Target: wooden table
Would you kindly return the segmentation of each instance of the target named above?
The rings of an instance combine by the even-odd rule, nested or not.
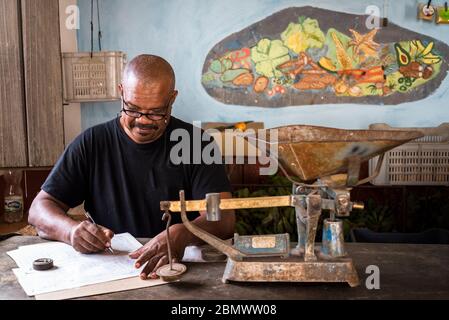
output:
[[[225,263],[187,263],[188,271],[180,281],[165,285],[90,297],[85,299],[165,299],[195,299],[208,300],[213,299],[274,300],[283,299],[287,300],[296,299],[449,299],[449,245],[377,244],[347,243],[347,249],[357,268],[361,283],[360,287],[350,288],[347,284],[277,283],[241,283],[223,284],[221,280]],[[15,262],[5,253],[20,246],[44,242],[37,237],[25,237],[17,236],[4,241],[0,242],[0,299],[32,299],[26,295],[17,281],[11,269],[16,267]],[[366,268],[371,265],[377,265],[380,270],[380,290],[368,290],[365,285],[367,277]]]

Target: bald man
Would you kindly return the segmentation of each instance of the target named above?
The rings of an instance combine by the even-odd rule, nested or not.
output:
[[[115,119],[86,130],[69,145],[51,172],[31,206],[29,213],[29,222],[36,227],[41,237],[65,242],[81,253],[90,253],[102,251],[111,246],[111,240],[115,233],[129,232],[136,237],[153,238],[148,243],[129,255],[136,260],[135,268],[145,265],[141,274],[141,278],[155,277],[155,271],[161,266],[168,263],[165,224],[161,218],[160,201],[178,199],[178,190],[185,190],[187,199],[204,199],[206,193],[217,192],[224,198],[230,198],[230,187],[223,165],[187,162],[176,165],[170,157],[170,150],[177,142],[169,138],[174,130],[181,129],[193,136],[193,126],[171,116],[172,106],[178,93],[175,89],[175,75],[169,63],[160,57],[149,55],[140,55],[129,62],[125,69],[122,82],[119,88],[122,96],[120,116]],[[226,212],[221,222],[207,222],[204,211],[188,217],[199,227],[223,239],[233,235],[235,218],[233,212]],[[170,227],[171,247],[176,260],[181,259],[186,246],[201,244],[200,240],[188,231],[180,221],[179,215],[174,215],[174,224]],[[66,213],[70,209],[83,203],[86,211],[90,213],[96,223],[74,221]]]

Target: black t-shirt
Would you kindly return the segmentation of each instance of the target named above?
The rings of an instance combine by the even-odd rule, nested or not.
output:
[[[116,233],[128,232],[137,237],[153,237],[166,228],[160,208],[160,201],[179,200],[179,190],[185,190],[186,199],[196,200],[205,198],[206,193],[231,191],[223,164],[206,164],[202,161],[188,164],[184,163],[176,165],[170,159],[170,150],[180,141],[170,141],[170,136],[174,129],[184,129],[190,134],[190,160],[194,160],[193,137],[194,126],[172,117],[163,135],[156,141],[146,144],[138,144],[131,140],[121,126],[118,118],[91,128],[85,131],[72,142],[65,151],[42,186],[43,190],[70,207],[79,206],[84,200],[84,207],[92,216],[96,223],[109,228]],[[179,214],[173,214],[173,223],[181,222]],[[199,147],[204,149],[207,143],[202,142]],[[195,213],[188,218],[193,218],[199,214]]]

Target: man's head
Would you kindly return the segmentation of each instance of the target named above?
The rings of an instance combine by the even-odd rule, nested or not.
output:
[[[175,77],[173,69],[167,61],[160,57],[152,55],[139,55],[129,62],[124,71],[122,83],[119,87],[122,95],[122,116],[120,120],[122,126],[127,134],[134,142],[142,144],[151,142],[159,138],[165,130],[170,118],[172,106],[178,93],[175,89]],[[148,115],[141,115],[143,113]]]

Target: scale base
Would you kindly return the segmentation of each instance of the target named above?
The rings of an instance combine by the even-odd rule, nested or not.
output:
[[[242,261],[238,261],[228,258],[227,263],[222,280],[225,284],[231,281],[242,282],[340,282],[347,282],[351,287],[355,287],[360,284],[358,276],[351,258],[341,258],[331,261],[318,258],[318,261],[305,262],[303,257],[293,256],[286,258],[277,257],[255,258],[247,258]]]

